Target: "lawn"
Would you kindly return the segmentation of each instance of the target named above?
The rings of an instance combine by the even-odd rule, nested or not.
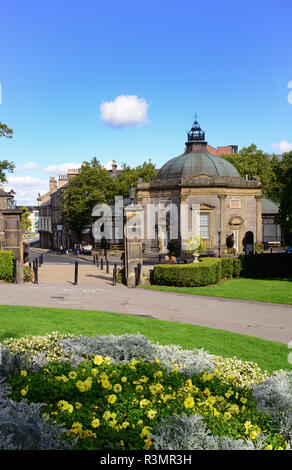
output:
[[[264,370],[269,372],[279,369],[292,369],[292,365],[288,363],[288,350],[287,345],[248,336],[189,324],[144,318],[128,315],[96,311],[14,306],[6,306],[0,305],[0,342],[6,338],[13,337],[19,338],[28,335],[42,335],[55,331],[92,336],[113,334],[118,335],[140,333],[163,345],[170,344],[177,344],[185,349],[198,348],[203,348],[210,353],[227,357],[236,357],[242,360],[255,362]]]
[[[144,288],[149,289],[183,293],[194,295],[198,295],[207,296],[227,298],[247,300],[253,301],[268,302],[292,305],[292,278],[280,279],[258,279],[236,278],[234,279],[222,280],[219,284],[200,287],[185,287],[157,286],[141,286]]]

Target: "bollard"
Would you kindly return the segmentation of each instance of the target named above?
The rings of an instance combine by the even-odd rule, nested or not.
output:
[[[96,255],[93,255],[93,264],[95,264],[96,260]]]
[[[139,286],[141,282],[141,263],[138,263],[137,266],[137,280],[136,285],[138,285]]]
[[[108,275],[109,271],[109,262],[110,261],[106,260],[106,272]]]
[[[34,283],[37,284],[38,284],[38,266],[36,262],[35,261],[34,270]]]
[[[38,264],[40,268],[42,264],[41,261],[41,256],[40,257],[39,255]]]
[[[96,266],[99,267],[99,257],[100,256],[96,255]]]
[[[116,286],[117,282],[117,265],[115,262],[113,270],[113,286]]]
[[[78,261],[75,261],[75,267],[74,282],[74,286],[77,286],[78,282]]]
[[[38,258],[36,258],[35,261],[36,267],[38,267]]]
[[[41,254],[41,264],[43,264],[43,254]]]
[[[29,262],[29,267],[31,270],[31,262]]]
[[[103,258],[101,258],[101,264],[100,269],[103,270]]]
[[[17,262],[15,258],[13,260],[13,274],[14,284],[18,283],[17,282]]]

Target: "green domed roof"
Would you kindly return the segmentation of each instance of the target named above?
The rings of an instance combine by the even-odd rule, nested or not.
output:
[[[168,162],[161,167],[156,179],[186,178],[204,175],[219,177],[234,177],[239,178],[240,174],[232,164],[223,158],[210,154],[207,149],[207,143],[205,140],[205,134],[201,129],[196,119],[191,130],[188,134],[188,140],[186,143],[186,148],[185,153],[168,161]]]
[[[229,162],[221,157],[212,155],[206,149],[205,151],[185,153],[168,161],[167,163],[163,165],[158,173],[157,178],[162,179],[176,178],[198,176],[202,175],[228,177],[240,177],[240,175],[234,166]]]

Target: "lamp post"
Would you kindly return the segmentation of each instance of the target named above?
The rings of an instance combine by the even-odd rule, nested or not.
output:
[[[219,259],[221,256],[221,230],[218,230],[218,248],[219,254],[218,252]]]

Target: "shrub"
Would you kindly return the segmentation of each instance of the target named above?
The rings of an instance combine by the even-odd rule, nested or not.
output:
[[[291,255],[284,253],[260,253],[262,254],[246,255],[240,255],[239,259],[241,263],[241,276],[249,278],[257,278],[280,277],[288,277],[292,276],[292,268]]]
[[[13,264],[14,254],[12,251],[8,250],[0,250],[0,279],[6,281],[12,282],[13,280]]]
[[[222,264],[220,259],[212,258],[204,258],[198,263],[194,263],[182,265],[158,265],[154,267],[153,283],[157,285],[165,285],[181,287],[186,287],[201,286],[218,283],[222,277]]]
[[[221,258],[222,266],[222,278],[231,278],[233,277],[234,265],[234,260],[231,258]]]

